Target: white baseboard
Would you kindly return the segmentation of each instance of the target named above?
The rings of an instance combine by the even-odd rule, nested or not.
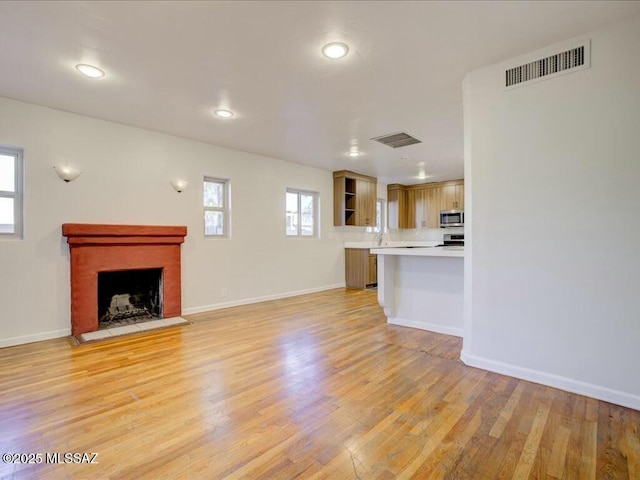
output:
[[[8,347],[18,345],[30,343],[52,339],[57,338],[65,337],[71,335],[71,328],[56,330],[37,334],[15,337],[4,339],[0,339],[0,348]]]
[[[463,329],[461,328],[452,327],[429,323],[403,319],[395,317],[397,318],[388,318],[388,323],[390,324],[425,330],[433,332],[461,337],[463,336]]]
[[[345,287],[346,283],[338,283],[340,284],[328,285],[309,289],[283,293],[251,298],[215,304],[203,306],[186,308],[182,310],[182,315],[187,315],[201,313],[226,308],[251,304],[297,296]]]
[[[541,371],[534,370],[468,354],[463,350],[460,357],[463,362],[467,365],[548,386],[612,403],[640,411],[640,396],[577,380]]]
[[[183,309],[182,315],[193,314],[230,307],[250,304],[313,293],[339,288],[344,288],[346,283],[330,285],[310,289],[252,298],[200,307],[195,307]],[[17,337],[0,339],[0,348],[30,343],[69,336],[71,335],[71,328],[64,329]]]

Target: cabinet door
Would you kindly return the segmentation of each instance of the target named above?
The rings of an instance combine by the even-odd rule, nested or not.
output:
[[[439,215],[441,208],[438,188],[430,188],[424,190],[424,205],[423,207],[426,212],[426,228],[439,228],[439,222],[440,220]]]
[[[457,185],[446,185],[439,188],[440,194],[440,206],[441,210],[452,210],[456,209],[455,205],[456,201],[456,191]]]
[[[445,185],[440,187],[440,206],[441,210],[460,210],[464,209],[464,184],[454,184],[450,185]]]
[[[401,208],[401,197],[405,192],[399,189],[394,189],[388,188],[387,193],[387,224],[390,229],[396,229],[400,228],[402,211]]]
[[[416,223],[416,190],[407,190],[406,195],[406,213],[405,217],[407,222],[400,228],[415,228],[420,225]]]
[[[416,219],[415,200],[415,192],[409,191],[404,187],[399,188],[395,186],[387,189],[387,206],[388,220],[387,224],[390,229],[396,229],[415,228]]]
[[[369,250],[365,249],[345,249],[345,282],[347,287],[363,289],[366,285],[367,281],[367,276]]]
[[[373,254],[369,254],[368,259],[367,285],[377,284],[377,255]]]
[[[423,228],[427,227],[427,213],[425,198],[426,193],[426,189],[416,189],[415,192],[415,228]]]
[[[464,185],[458,185],[456,191],[456,208],[460,210],[464,210]]]
[[[439,188],[423,188],[415,190],[415,208],[416,228],[439,228],[439,212],[440,208],[439,195]]]
[[[355,224],[359,226],[374,226],[376,218],[376,183],[358,179],[356,181],[356,220]]]

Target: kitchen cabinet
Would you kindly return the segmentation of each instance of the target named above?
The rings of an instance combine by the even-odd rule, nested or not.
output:
[[[368,286],[372,286],[377,284],[377,255],[369,253],[369,249],[351,249],[347,248],[345,251],[345,281],[347,287],[364,289]]]
[[[406,202],[407,214],[406,213],[407,221],[407,228],[416,228],[416,191],[413,189],[408,189],[406,194],[407,196]]]
[[[366,180],[356,179],[356,209],[355,213],[356,217],[355,221],[355,225],[360,226],[375,226],[376,222],[377,182],[373,182]]]
[[[398,229],[415,228],[415,192],[410,193],[406,186],[397,184],[390,184],[387,190],[387,209],[388,227],[392,229]]]
[[[348,171],[338,171],[333,173],[334,179],[334,226],[375,226],[376,218],[377,182],[376,178],[363,175]]]
[[[453,180],[455,181],[439,182],[406,186],[398,184],[388,185],[388,227],[394,229],[421,228],[439,228],[440,210],[464,210],[464,180]]]
[[[464,185],[463,181],[453,181],[451,182],[443,182],[439,188],[440,190],[440,210],[464,210]]]
[[[377,284],[377,255],[369,253],[368,258],[367,285],[373,285]]]
[[[415,188],[415,224],[416,228],[439,228],[440,194],[439,189],[434,186],[424,186],[421,188]]]

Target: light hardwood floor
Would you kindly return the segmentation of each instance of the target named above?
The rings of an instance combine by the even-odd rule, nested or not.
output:
[[[97,464],[51,464],[25,465],[0,463],[0,477],[22,479],[362,479],[640,479],[640,412],[561,391],[464,366],[458,358],[462,342],[458,338],[387,325],[373,291],[338,290],[190,316],[193,325],[81,346],[64,339],[0,349],[0,452],[98,452]]]

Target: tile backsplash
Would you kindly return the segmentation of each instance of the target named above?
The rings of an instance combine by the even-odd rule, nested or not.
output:
[[[445,233],[456,234],[461,234],[465,232],[463,226],[443,229],[438,228],[402,229],[389,229],[384,234],[385,241],[442,241]],[[343,242],[374,242],[377,234],[367,232],[367,227],[338,227],[337,230],[342,237]]]
[[[444,234],[448,233],[451,234],[464,234],[464,227],[452,227],[450,228],[430,228],[408,229],[403,229],[397,230],[400,236],[399,240],[406,241],[416,240],[425,241],[442,241]]]

